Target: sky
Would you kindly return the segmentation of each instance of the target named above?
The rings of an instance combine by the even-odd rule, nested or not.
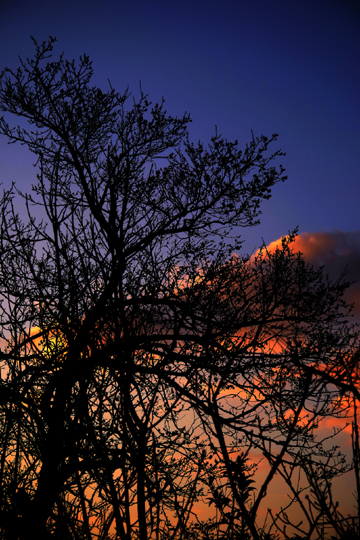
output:
[[[105,0],[19,1],[1,0],[0,5],[0,67],[18,68],[20,56],[24,58],[34,55],[34,48],[30,36],[41,42],[54,35],[58,40],[54,52],[55,58],[63,51],[67,59],[77,59],[86,52],[93,61],[94,72],[93,84],[107,90],[109,80],[114,88],[122,94],[128,87],[135,97],[139,97],[139,84],[155,104],[164,97],[168,114],[182,116],[185,111],[191,114],[190,139],[208,144],[216,128],[228,140],[237,140],[243,149],[252,136],[280,134],[272,150],[282,149],[287,154],[281,159],[289,180],[274,187],[272,199],[263,204],[260,227],[243,230],[244,251],[250,253],[265,241],[267,245],[298,227],[301,235],[301,249],[310,255],[314,264],[326,263],[330,273],[340,271],[348,263],[352,280],[360,279],[360,221],[358,208],[360,197],[360,2],[347,0],[303,0],[299,2],[284,0],[229,0],[222,2],[196,0],[177,2],[161,0]],[[23,146],[6,144],[5,138],[0,138],[0,182],[7,188],[13,180],[25,192],[37,178],[32,156]]]
[[[168,0],[69,0],[55,1],[1,0],[0,5],[0,66],[16,69],[19,64],[18,57],[32,56],[34,49],[29,35],[41,42],[52,36],[57,36],[55,57],[63,51],[66,58],[73,59],[86,52],[94,62],[94,84],[106,90],[109,79],[116,90],[124,93],[127,87],[135,96],[139,96],[139,83],[154,103],[165,97],[168,114],[181,116],[185,111],[191,113],[190,140],[208,143],[217,126],[219,132],[229,140],[238,139],[241,148],[251,139],[251,129],[255,136],[280,134],[273,150],[280,148],[287,154],[281,161],[287,171],[288,181],[274,187],[272,199],[264,204],[261,225],[256,228],[244,230],[244,251],[251,252],[264,241],[269,245],[298,226],[300,235],[295,246],[302,250],[310,262],[316,265],[325,264],[328,272],[335,278],[348,264],[350,280],[360,280],[360,219],[359,212],[360,188],[360,3],[343,0],[222,0],[183,0],[179,2]],[[5,139],[0,139],[0,181],[7,188],[13,180],[23,190],[29,190],[36,178],[31,157],[24,148],[16,145],[7,146]],[[347,299],[359,300],[354,313],[360,321],[360,285],[356,284]]]
[[[353,265],[360,253],[360,223],[358,207],[360,196],[359,146],[360,142],[360,4],[349,0],[253,1],[233,0],[220,2],[196,0],[169,1],[121,0],[72,0],[52,1],[3,0],[0,4],[0,67],[16,68],[19,64],[18,55],[25,58],[33,55],[34,48],[29,35],[41,42],[52,36],[56,36],[55,57],[63,51],[67,59],[78,59],[83,52],[89,55],[94,65],[94,84],[106,90],[109,80],[114,88],[121,93],[128,89],[138,98],[140,85],[154,103],[165,97],[168,114],[181,116],[185,111],[191,113],[190,139],[208,144],[216,128],[228,140],[238,139],[241,148],[251,139],[251,129],[255,136],[279,133],[279,138],[273,145],[274,150],[281,148],[287,155],[280,160],[287,171],[288,181],[274,187],[272,199],[262,206],[261,226],[243,231],[244,251],[250,253],[264,241],[268,244],[298,227],[303,239],[302,247],[312,239],[319,248],[318,252],[309,246],[313,257],[323,251],[320,245],[324,232],[331,236],[336,245],[327,258],[327,265],[338,268],[339,256],[345,262],[344,252],[352,254],[349,259],[353,279],[360,279],[360,268]],[[21,189],[27,190],[35,180],[36,170],[32,166],[32,157],[24,147],[6,144],[5,138],[0,138],[0,180],[6,188],[14,179]]]
[[[251,251],[265,240],[268,244],[298,226],[301,233],[332,232],[353,232],[360,229],[358,206],[360,195],[360,170],[358,160],[360,137],[360,7],[349,1],[339,0],[267,1],[263,0],[222,2],[190,0],[181,1],[108,0],[16,1],[2,0],[0,7],[0,67],[17,68],[19,56],[32,56],[34,49],[29,35],[42,42],[52,35],[58,38],[55,55],[63,51],[67,59],[78,58],[80,54],[87,53],[94,62],[94,84],[106,89],[109,79],[116,90],[123,93],[128,86],[135,96],[139,96],[139,82],[153,103],[165,98],[167,111],[173,115],[191,114],[190,138],[208,143],[217,126],[220,133],[230,140],[238,139],[241,148],[251,139],[251,129],[255,135],[278,133],[279,137],[273,148],[281,148],[287,154],[281,161],[287,171],[288,181],[273,188],[273,199],[264,205],[261,225],[255,229],[244,231],[245,249]],[[6,186],[14,179],[23,187],[29,187],[36,174],[31,157],[23,147],[6,145],[6,140],[0,139],[0,179]]]

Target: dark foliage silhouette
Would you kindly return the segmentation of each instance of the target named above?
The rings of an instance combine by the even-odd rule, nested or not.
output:
[[[142,92],[138,101],[111,88],[105,92],[90,85],[93,68],[86,55],[78,63],[52,59],[53,38],[38,45],[34,58],[22,62],[18,71],[3,70],[0,90],[1,132],[11,142],[25,144],[34,155],[38,169],[37,182],[27,194],[14,187],[4,191],[0,205],[1,382],[0,393],[0,538],[23,540],[31,534],[40,539],[201,539],[256,539],[331,536],[344,537],[359,526],[355,515],[352,521],[342,515],[332,490],[332,480],[352,467],[320,428],[323,418],[351,417],[357,398],[357,334],[347,322],[349,309],[342,297],[348,285],[343,276],[333,283],[291,250],[291,234],[274,253],[263,247],[255,257],[232,255],[241,248],[240,231],[258,223],[261,202],[270,198],[272,186],[285,179],[283,167],[276,165],[282,151],[268,151],[277,137],[253,137],[243,152],[216,132],[208,147],[188,141],[189,115],[177,119],[167,115],[163,104],[153,106]],[[281,478],[289,494],[288,506],[261,513],[274,480]],[[14,208],[22,197],[26,211],[21,218]],[[355,414],[353,445],[358,458],[358,434]],[[21,126],[9,127],[12,116],[20,118]]]

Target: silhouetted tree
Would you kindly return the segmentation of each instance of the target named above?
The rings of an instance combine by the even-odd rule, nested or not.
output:
[[[285,179],[283,168],[272,165],[281,152],[269,153],[268,148],[277,136],[253,138],[243,152],[216,133],[208,148],[188,142],[189,115],[177,119],[167,115],[163,104],[152,106],[143,94],[129,106],[129,94],[118,95],[112,87],[106,92],[89,85],[93,70],[87,55],[77,64],[65,60],[49,61],[55,39],[36,45],[35,57],[22,62],[18,71],[4,70],[1,76],[0,109],[25,120],[30,127],[10,127],[5,116],[0,121],[0,132],[12,142],[24,143],[35,156],[39,172],[31,193],[21,193],[13,186],[4,192],[1,202],[0,273],[1,376],[0,399],[1,430],[0,437],[0,527],[2,538],[25,539],[30,532],[40,539],[164,539],[268,538],[279,530],[285,535],[318,533],[326,520],[340,534],[339,512],[331,490],[332,478],[348,469],[339,452],[316,434],[322,418],[347,416],[356,397],[356,333],[346,323],[348,308],[341,296],[348,285],[342,276],[335,284],[305,264],[302,255],[291,252],[291,234],[274,254],[263,249],[253,258],[231,255],[241,247],[240,230],[258,223],[260,203],[270,197],[272,186]],[[275,476],[281,476],[289,489],[292,504],[301,508],[304,524],[292,522],[287,509],[269,512],[269,533],[256,517]],[[197,508],[206,503],[215,509],[213,518],[200,521]],[[268,464],[265,479],[258,483],[256,454]],[[21,218],[15,210],[14,197],[24,199],[27,216]]]

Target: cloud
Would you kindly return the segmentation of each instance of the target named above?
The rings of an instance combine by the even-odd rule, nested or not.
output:
[[[331,232],[302,233],[298,235],[293,245],[293,249],[303,253],[307,262],[311,263],[315,268],[324,265],[324,271],[332,280],[336,280],[345,270],[347,271],[346,278],[350,281],[356,281],[346,293],[345,297],[348,302],[355,304],[353,313],[356,320],[360,322],[360,230],[349,232],[344,232],[336,230]],[[271,251],[281,244],[281,239],[271,243],[267,248]]]

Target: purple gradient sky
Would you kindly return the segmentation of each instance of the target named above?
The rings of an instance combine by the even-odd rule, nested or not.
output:
[[[237,138],[242,146],[251,138],[251,128],[255,135],[279,133],[278,146],[288,153],[282,161],[289,176],[288,182],[275,187],[272,200],[264,205],[262,224],[257,229],[244,231],[245,251],[251,251],[261,243],[261,236],[269,243],[299,225],[300,232],[332,231],[352,231],[360,228],[359,212],[360,186],[359,160],[360,136],[360,9],[355,2],[340,0],[267,1],[263,0],[218,2],[213,1],[129,0],[77,1],[3,0],[0,5],[0,67],[18,67],[17,55],[31,56],[33,52],[30,35],[41,41],[52,35],[57,37],[56,55],[62,51],[69,60],[85,52],[94,61],[94,83],[106,89],[108,77],[117,91],[124,92],[127,86],[137,97],[140,83],[153,102],[165,97],[167,111],[175,116],[190,111],[193,121],[189,129],[192,140],[209,141],[216,123],[220,132],[230,140]],[[32,159],[23,148],[16,145],[7,146],[3,137],[0,141],[0,180],[6,186],[16,179],[22,189],[29,188],[37,173],[30,165]]]

